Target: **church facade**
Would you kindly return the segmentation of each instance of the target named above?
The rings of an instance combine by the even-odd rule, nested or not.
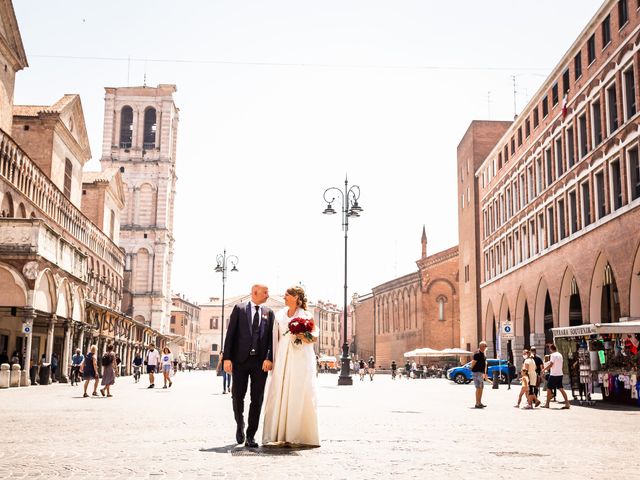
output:
[[[421,257],[416,263],[419,270],[384,283],[373,288],[371,293],[357,298],[352,304],[356,318],[355,349],[358,357],[365,358],[369,353],[375,357],[377,365],[387,369],[393,359],[399,364],[404,362],[404,353],[415,348],[429,347],[435,349],[451,348],[457,346],[460,340],[460,322],[458,290],[458,246],[427,256],[427,236],[423,228]]]

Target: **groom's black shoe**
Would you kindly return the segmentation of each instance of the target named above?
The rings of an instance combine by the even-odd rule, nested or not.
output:
[[[241,444],[245,442],[244,426],[238,426],[236,432],[236,438],[237,444]]]
[[[258,448],[259,446],[257,442],[255,440],[253,436],[247,436],[245,446],[249,448]]]

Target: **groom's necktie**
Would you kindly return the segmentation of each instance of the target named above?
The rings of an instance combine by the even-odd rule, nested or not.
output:
[[[252,347],[251,354],[255,356],[258,352],[259,330],[259,306],[255,304],[255,312],[253,316],[252,327]]]

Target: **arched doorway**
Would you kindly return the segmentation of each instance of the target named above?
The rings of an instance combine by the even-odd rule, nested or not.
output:
[[[608,262],[605,268],[601,302],[601,322],[605,323],[618,322],[620,317],[620,310],[618,290],[615,279],[610,265]]]
[[[551,330],[554,326],[553,321],[553,314],[551,301],[550,296],[547,290],[544,307],[544,324],[545,346],[545,355],[549,353],[547,350],[547,345],[553,343],[553,334]]]
[[[523,344],[525,349],[531,349],[531,344],[530,340],[531,336],[531,327],[530,323],[529,310],[527,302],[525,301],[524,309],[523,322]]]
[[[591,284],[589,311],[589,319],[590,323],[610,323],[619,321],[620,315],[619,295],[614,272],[609,262],[604,255],[600,255],[596,263]]]
[[[572,280],[569,301],[569,326],[575,326],[583,324],[582,308],[579,291],[575,277]]]

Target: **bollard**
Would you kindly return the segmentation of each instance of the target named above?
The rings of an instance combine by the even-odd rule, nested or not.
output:
[[[3,363],[0,367],[0,388],[9,388],[10,382],[10,365],[7,363]]]
[[[21,371],[20,382],[20,386],[23,387],[30,386],[31,384],[30,380],[29,373],[26,369]]]
[[[11,368],[10,383],[10,387],[20,387],[20,383],[21,369],[19,364],[14,364]]]
[[[499,372],[495,370],[494,369],[492,376],[492,389],[498,389],[499,387]]]

